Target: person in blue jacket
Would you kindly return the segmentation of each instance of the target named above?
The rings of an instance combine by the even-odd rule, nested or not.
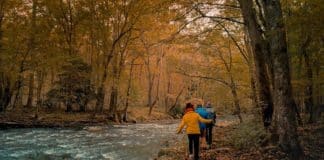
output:
[[[205,139],[206,131],[206,127],[207,127],[205,123],[201,123],[200,121],[199,125],[200,129],[200,134],[201,132],[200,136],[202,144],[205,145],[206,143]],[[198,104],[195,111],[197,113],[203,118],[207,118],[208,117],[208,113],[204,107],[203,108],[202,104]]]
[[[214,107],[212,107],[210,102],[208,101],[206,104],[205,110],[207,114],[206,120],[207,119],[214,121],[212,122],[214,123],[206,124],[206,141],[208,146],[206,147],[209,149],[211,148],[212,142],[212,136],[213,138],[212,134],[213,128],[216,122],[216,113],[214,109]]]

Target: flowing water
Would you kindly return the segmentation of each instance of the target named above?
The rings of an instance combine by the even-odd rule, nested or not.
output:
[[[185,135],[175,135],[177,124],[173,123],[174,124],[143,124],[121,125],[117,125],[106,127],[86,127],[82,129],[56,128],[33,128],[0,130],[0,160],[17,160],[15,159],[31,160],[35,159],[40,160],[51,160],[72,159],[85,160],[90,159],[99,160],[103,159],[114,160],[150,160],[157,156],[158,151],[162,148],[174,142],[183,140]],[[233,116],[225,118],[218,118],[217,122],[219,126],[227,123],[237,121],[236,117]]]
[[[38,128],[18,129],[0,130],[0,160],[29,159],[41,159],[45,160],[68,159],[95,159],[124,160],[147,160],[152,159],[157,156],[159,149],[179,139],[181,135],[176,135],[175,132],[177,124],[135,124],[131,125],[117,125],[108,127],[100,128],[94,131],[86,128],[82,129],[69,129],[63,128],[59,129],[45,128]]]

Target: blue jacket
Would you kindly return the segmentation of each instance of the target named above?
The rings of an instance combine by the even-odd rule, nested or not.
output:
[[[204,108],[201,106],[197,106],[196,111],[195,109],[196,114],[197,112],[201,117],[206,119],[208,115],[208,113],[205,108]],[[205,123],[201,123],[200,121],[199,126],[201,130],[206,128],[206,124]]]

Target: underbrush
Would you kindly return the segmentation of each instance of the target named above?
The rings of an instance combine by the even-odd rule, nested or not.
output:
[[[247,149],[255,147],[259,147],[265,145],[267,141],[270,137],[270,134],[265,131],[263,125],[262,127],[262,123],[258,123],[257,121],[250,119],[251,120],[247,120],[242,123],[233,126],[233,130],[231,130],[228,134],[228,143],[238,149]]]
[[[183,112],[183,108],[181,106],[177,106],[175,107],[169,111],[169,115],[170,115],[175,118],[180,118],[182,116]]]

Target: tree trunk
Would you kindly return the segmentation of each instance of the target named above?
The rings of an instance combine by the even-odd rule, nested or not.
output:
[[[3,78],[3,73],[1,73],[0,78],[0,112],[3,112],[5,110],[3,98],[5,95],[5,91],[4,87],[5,89],[4,76]]]
[[[128,113],[127,112],[127,111],[129,104],[129,98],[131,89],[131,85],[133,73],[134,62],[135,60],[134,58],[131,63],[129,76],[128,83],[126,98],[125,106],[124,110],[124,114]]]
[[[117,122],[119,121],[116,113],[117,109],[118,92],[118,91],[117,87],[113,84],[111,91],[110,97],[109,110],[109,118],[114,121]]]
[[[29,54],[32,54],[35,47],[35,43],[36,25],[36,14],[37,4],[37,0],[32,0],[32,11],[30,31],[29,42],[28,47],[28,51],[26,51],[31,53]],[[26,107],[30,108],[31,107],[32,107],[33,100],[34,84],[34,74],[33,69],[30,74],[29,83],[29,90],[27,102]]]
[[[230,88],[234,103],[234,105],[235,109],[234,114],[237,115],[241,124],[243,121],[243,120],[241,116],[241,110],[239,102],[239,99],[237,94],[237,90],[236,83],[235,83],[232,71],[232,58],[231,43],[229,43],[228,49],[229,61],[228,59],[229,63],[223,56],[223,53],[221,52],[219,52],[219,56],[223,63],[227,72],[228,76],[230,80],[230,82],[225,84]]]
[[[297,130],[295,103],[292,94],[291,77],[290,79],[289,59],[286,41],[285,28],[283,20],[281,6],[280,1],[264,1],[264,6],[262,7],[265,15],[266,23],[267,36],[269,41],[271,54],[273,59],[274,79],[274,100],[276,119],[277,129],[277,133],[279,136],[279,144],[282,149],[288,154],[290,159],[303,159],[303,152],[298,139]]]
[[[149,104],[147,104],[149,108],[149,113],[148,115],[150,116],[152,112],[153,107],[152,103],[153,89],[154,82],[155,76],[150,69],[150,65],[149,67],[150,63],[149,62],[147,62],[146,66],[147,64],[148,77],[147,75],[148,79],[148,91],[147,95],[148,97],[148,101],[147,103]],[[148,56],[148,61],[151,61],[149,59],[149,58]]]
[[[26,107],[30,108],[31,107],[32,107],[33,100],[34,94],[34,73],[32,73],[34,72],[30,73],[29,82],[29,86],[28,97]]]
[[[155,99],[152,104],[152,106],[157,105],[155,104],[159,102],[160,85],[160,77],[161,71],[160,69],[157,77],[157,85],[155,86],[157,86]]]
[[[110,114],[114,114],[116,110],[118,97],[117,98],[118,94],[118,66],[117,68],[118,62],[118,57],[116,56],[113,60],[112,64],[113,66],[112,75],[113,80],[111,88],[110,100],[109,105],[109,110]]]
[[[244,39],[246,47],[247,52],[247,56],[246,56],[249,69],[250,79],[251,94],[250,95],[252,101],[252,105],[254,108],[254,115],[256,118],[257,119],[262,119],[258,117],[261,115],[261,112],[258,100],[257,89],[256,78],[256,74],[255,65],[253,62],[253,51],[251,47],[251,43],[249,39],[248,34],[246,34],[244,37]],[[245,26],[245,33],[248,33],[248,32]]]
[[[50,80],[51,84],[50,82],[51,86],[53,86],[55,82],[55,68],[51,68],[50,71]]]
[[[69,101],[66,105],[66,112],[72,112],[72,105]]]
[[[0,1],[0,49],[2,49],[2,42],[1,44],[3,32],[2,30],[2,26],[3,22],[4,14],[5,11],[4,11],[6,3],[6,1]]]
[[[171,78],[169,74],[168,78],[167,89],[167,96],[165,96],[165,105],[164,103],[165,107],[165,112],[167,113],[169,109],[169,96],[168,95],[170,94],[171,90]]]
[[[269,75],[266,68],[266,62],[264,57],[269,56],[270,52],[268,51],[267,42],[263,39],[261,26],[258,24],[256,12],[253,5],[253,0],[239,0],[240,5],[242,12],[243,17],[247,30],[249,37],[251,41],[251,45],[254,62],[256,73],[256,84],[259,102],[259,105],[262,109],[262,116],[265,128],[266,127],[270,126],[272,120],[273,108],[273,104],[271,95]]]
[[[259,110],[259,105],[257,95],[256,83],[254,73],[253,75],[253,71],[250,72],[252,72],[251,75],[252,73],[250,80],[251,90],[251,94],[252,104],[256,111],[254,112],[258,114],[260,113]]]
[[[116,112],[117,108],[117,103],[118,97],[117,99],[118,95],[118,90],[116,86],[113,86],[111,91],[110,100],[110,104],[109,102],[110,107],[109,108],[109,112],[113,114]]]
[[[112,62],[113,60],[113,71],[112,75],[113,81],[112,83],[110,96],[109,107],[108,112],[109,110],[109,115],[113,117],[113,119],[117,122],[115,118],[118,118],[115,115],[117,108],[118,92],[118,88],[119,82],[118,78],[117,63],[118,65],[117,61],[117,57],[115,57],[115,61],[113,58]]]
[[[115,116],[118,106],[118,101],[119,89],[121,74],[123,70],[124,66],[123,68],[125,62],[126,48],[123,48],[122,52],[121,50],[120,53],[120,57],[118,62],[118,57],[116,57],[115,62],[113,68],[113,82],[111,94],[110,101],[110,106],[109,111]]]
[[[151,115],[153,107],[152,102],[152,98],[153,84],[153,80],[154,79],[150,78],[148,88],[148,101],[149,113],[149,117]]]
[[[8,77],[3,73],[1,73],[0,82],[0,112],[4,112],[9,104],[12,96],[12,92],[10,82]]]
[[[315,113],[316,115],[315,109],[316,111],[313,101],[313,73],[311,64],[309,55],[307,54],[306,50],[307,44],[309,40],[301,47],[301,49],[303,53],[302,53],[304,57],[305,62],[306,74],[307,83],[305,90],[305,98],[304,103],[308,111],[310,116],[309,117],[309,123],[313,123],[317,121]]]
[[[100,84],[97,90],[97,100],[94,115],[95,117],[95,113],[98,112],[102,112],[103,110],[104,105],[105,91],[105,83],[107,78],[108,66],[109,65],[111,60],[113,56],[114,48],[109,52],[111,54],[107,55],[107,59],[104,60],[104,67],[102,79],[101,78]]]
[[[83,99],[79,99],[78,102],[79,108],[79,112],[85,112],[86,111],[86,107],[88,103],[88,98],[81,98]]]
[[[162,53],[160,54],[162,54],[157,61],[156,66],[158,69],[159,67],[158,72],[157,78],[156,89],[156,94],[155,99],[152,104],[153,107],[156,103],[158,103],[160,99],[160,82],[162,70],[163,59],[164,55],[163,48],[161,48],[162,52],[161,50]]]
[[[22,91],[23,83],[22,70],[19,74],[18,79],[16,83],[16,91],[15,98],[13,104],[13,108],[17,108],[16,107],[18,108],[22,106]]]
[[[37,99],[36,104],[36,110],[35,117],[38,117],[39,108],[42,106],[42,100],[41,95],[44,82],[45,74],[43,71],[38,71],[36,75],[37,75],[37,88],[36,93],[37,91],[36,96]]]
[[[5,111],[7,106],[8,106],[11,99],[11,95],[12,95],[10,87],[10,83],[9,79],[4,71],[0,71],[0,112],[4,112]],[[0,1],[0,53],[1,55],[2,47],[2,28],[4,13],[4,9],[6,1]],[[0,57],[0,64],[2,63],[1,60],[2,60]]]
[[[173,104],[169,109],[168,111],[171,112],[173,108],[174,109],[176,107],[179,101],[180,97],[182,94],[185,88],[185,85],[180,91],[177,96],[174,103]]]
[[[44,83],[44,81],[45,75],[43,71],[38,71],[37,74],[37,89],[36,93],[37,91],[36,95],[37,101],[37,106],[41,106],[42,104],[42,100],[41,96]]]
[[[235,110],[234,114],[237,115],[240,121],[241,124],[243,121],[242,117],[241,116],[241,111],[239,101],[238,94],[237,96],[236,84],[235,84],[233,79],[231,76],[231,85],[230,87],[234,102]]]
[[[95,111],[94,113],[98,112],[102,112],[103,110],[104,101],[105,95],[105,91],[104,93],[105,87],[101,85],[98,89],[97,92],[97,99],[96,104]]]

